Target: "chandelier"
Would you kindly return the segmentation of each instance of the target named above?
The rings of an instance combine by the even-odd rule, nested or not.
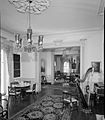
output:
[[[28,16],[29,20],[29,26],[27,30],[27,38],[28,46],[24,46],[24,51],[32,52],[33,50],[35,53],[36,47],[37,46],[32,45],[32,36],[31,21],[31,15],[32,13],[37,14],[41,14],[42,11],[46,10],[49,6],[49,0],[9,0],[10,3],[14,5],[18,12],[24,13],[28,13],[29,17]],[[21,48],[22,46],[22,38],[20,38],[20,34],[18,32],[15,36],[16,46],[17,48]],[[37,44],[39,49],[41,49],[43,46],[43,37],[44,37],[43,35],[39,35],[38,38],[38,44]]]

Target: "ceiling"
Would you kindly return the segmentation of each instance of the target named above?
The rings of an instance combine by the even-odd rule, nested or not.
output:
[[[50,5],[48,9],[43,12],[39,15],[32,14],[31,17],[31,26],[34,34],[49,34],[62,33],[66,33],[71,31],[97,28],[101,28],[103,25],[103,16],[102,16],[98,14],[103,8],[103,1],[105,0],[50,0]],[[6,0],[0,0],[1,21],[1,28],[5,30],[9,31],[13,33],[17,33],[25,34],[28,27],[28,15],[17,12],[16,8]]]

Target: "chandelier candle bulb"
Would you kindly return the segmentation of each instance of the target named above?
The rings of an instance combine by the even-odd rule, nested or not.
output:
[[[16,34],[15,37],[16,44],[19,44],[20,34]]]

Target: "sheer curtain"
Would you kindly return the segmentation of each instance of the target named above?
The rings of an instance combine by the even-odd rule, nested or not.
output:
[[[8,70],[7,57],[7,55],[5,49],[1,49],[1,61],[2,59],[1,64],[1,93],[4,94],[6,93],[7,95],[8,89],[9,75]]]
[[[13,61],[10,60],[11,56],[10,54],[11,48],[12,47],[8,44],[7,40],[5,44],[5,39],[2,38],[1,45],[1,88],[0,86],[1,90],[1,93],[4,94],[8,95],[8,87],[10,80],[10,79],[12,76],[10,75],[12,75],[10,71],[13,71],[11,70],[10,69],[10,63]]]

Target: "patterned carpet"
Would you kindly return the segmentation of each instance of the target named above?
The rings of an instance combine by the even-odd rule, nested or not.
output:
[[[46,95],[48,96],[44,96],[40,101],[38,101],[35,103],[29,106],[23,110],[18,113],[10,119],[8,120],[70,120],[70,113],[68,109],[62,109],[63,104],[62,103],[62,96],[60,95]]]

